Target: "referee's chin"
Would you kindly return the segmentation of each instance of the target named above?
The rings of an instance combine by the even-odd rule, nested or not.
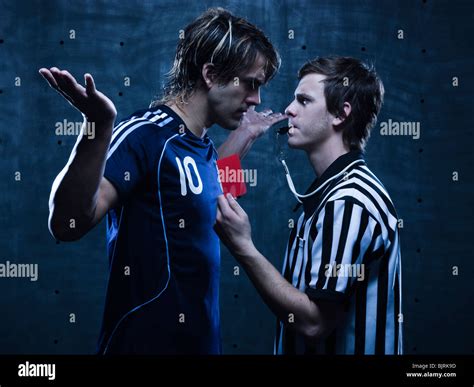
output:
[[[306,151],[306,147],[305,147],[301,144],[293,143],[289,141],[288,142],[288,148],[292,149],[293,150],[299,150]]]
[[[290,138],[289,137],[287,143],[289,148],[294,149],[299,149],[298,144],[296,144],[290,140],[292,139]]]

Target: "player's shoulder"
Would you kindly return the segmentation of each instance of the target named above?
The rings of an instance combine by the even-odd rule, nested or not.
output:
[[[183,122],[171,109],[163,105],[151,108],[143,109],[137,111],[121,120],[114,128],[112,136],[112,144],[118,141],[122,141],[126,138],[128,142],[132,142],[136,141],[141,142],[158,144],[163,142],[174,135],[179,134],[179,129]]]

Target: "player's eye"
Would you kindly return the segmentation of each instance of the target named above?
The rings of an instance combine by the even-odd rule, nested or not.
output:
[[[257,90],[261,87],[261,83],[258,80],[254,79],[250,79],[246,81],[246,85],[249,90],[253,91]]]

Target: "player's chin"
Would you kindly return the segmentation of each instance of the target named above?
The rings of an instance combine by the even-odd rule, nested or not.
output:
[[[237,129],[240,125],[241,119],[239,118],[228,118],[230,119],[223,120],[219,125],[225,129],[233,131],[233,130]]]

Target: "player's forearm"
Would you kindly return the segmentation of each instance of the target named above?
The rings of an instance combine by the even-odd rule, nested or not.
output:
[[[95,125],[95,135],[93,139],[80,135],[72,151],[67,164],[56,178],[53,184],[50,197],[50,215],[49,222],[50,230],[56,238],[63,240],[75,240],[80,238],[89,230],[94,217],[100,183],[103,176],[108,148],[110,143],[113,125],[113,121],[107,122]]]
[[[278,318],[289,327],[308,337],[315,337],[319,332],[319,319],[317,307],[308,297],[290,284],[262,254],[256,249],[251,249],[244,255],[237,258],[244,268],[247,274],[264,301]]]
[[[224,143],[218,148],[219,158],[224,158],[237,153],[242,160],[250,149],[253,144],[256,140],[255,136],[251,132],[245,128],[240,127],[235,130],[231,132]]]

